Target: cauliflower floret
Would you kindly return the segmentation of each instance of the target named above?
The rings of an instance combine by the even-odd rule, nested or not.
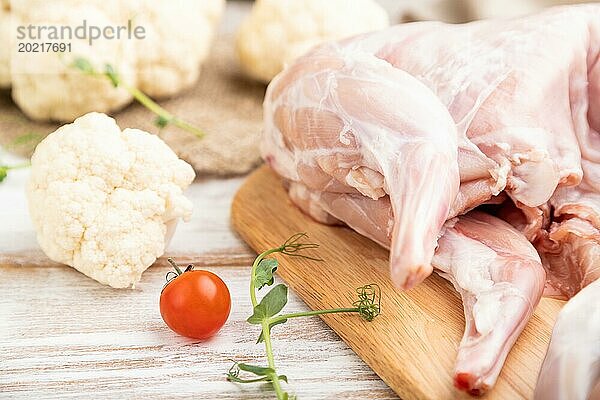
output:
[[[251,76],[267,83],[287,65],[313,47],[323,42],[337,39],[387,27],[390,22],[386,11],[373,0],[257,0],[249,17],[242,23],[237,40],[237,50],[242,68]]]
[[[220,18],[224,9],[225,0],[165,0],[153,1],[151,6],[140,7],[134,5],[138,2],[134,0],[127,0],[122,4],[128,4],[135,16],[135,22],[146,29],[146,38],[136,42],[138,56],[137,65],[139,88],[147,94],[154,97],[160,97],[171,96],[189,87],[195,83],[199,75],[201,63],[207,58],[216,25]]]
[[[26,115],[35,120],[55,120],[69,122],[90,111],[108,112],[117,110],[132,102],[132,96],[124,89],[115,89],[106,77],[96,77],[86,76],[72,67],[70,61],[77,57],[87,58],[101,72],[106,64],[111,64],[128,85],[137,87],[152,97],[172,96],[194,84],[198,78],[201,64],[207,57],[215,28],[224,8],[225,0],[91,0],[84,2],[80,0],[20,0],[12,3],[11,15],[18,19],[22,26],[35,25],[69,26],[74,29],[86,21],[88,27],[127,27],[131,20],[132,26],[144,28],[144,38],[96,39],[91,47],[87,41],[74,39],[62,41],[72,43],[72,50],[68,57],[59,53],[16,53],[13,48],[12,74],[9,80],[4,74],[4,85],[9,86],[12,79],[13,99]],[[3,52],[10,51],[10,46],[0,47],[0,86],[2,85],[3,69],[7,73],[9,54],[5,57]],[[0,24],[0,39],[5,28]]]
[[[38,145],[31,161],[32,165],[31,177],[27,190],[29,209],[40,246],[51,260],[69,265],[93,279],[116,288],[134,286],[140,279],[142,273],[162,255],[178,220],[190,220],[193,204],[182,194],[195,177],[193,169],[183,161],[157,136],[135,129],[121,130],[113,119],[103,114],[90,113],[52,133]]]
[[[71,121],[84,114],[92,111],[105,112],[120,109],[132,101],[132,97],[126,90],[114,87],[106,77],[86,75],[72,66],[74,60],[79,57],[85,58],[100,72],[106,64],[112,65],[126,82],[132,85],[136,84],[134,69],[136,60],[132,42],[125,40],[98,39],[90,46],[87,40],[73,39],[69,41],[72,45],[71,53],[40,52],[30,53],[13,53],[11,68],[12,82],[12,96],[15,102],[28,117],[39,120],[48,120]],[[69,26],[75,28],[85,20],[88,25],[103,26],[114,26],[116,22],[100,9],[90,4],[73,5],[67,13],[59,5],[66,0],[55,2],[46,2],[37,4],[35,9],[24,8],[27,2],[15,3],[13,10],[17,19],[26,26]]]
[[[4,45],[0,45],[0,88],[10,87],[11,82],[10,73],[10,45],[11,41],[10,34],[11,21],[10,6],[8,0],[0,0],[0,42]]]

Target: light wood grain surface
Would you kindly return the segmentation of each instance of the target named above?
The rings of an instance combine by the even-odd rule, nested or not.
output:
[[[251,254],[244,249],[236,254],[230,251],[210,254],[210,266],[205,268],[219,274],[230,288],[233,299],[232,313],[227,324],[215,339],[205,343],[199,343],[179,337],[165,326],[159,315],[158,298],[168,268],[162,263],[147,271],[138,289],[126,291],[106,288],[73,270],[62,267],[1,267],[0,291],[4,294],[0,299],[0,398],[141,398],[252,399],[267,398],[272,395],[264,385],[241,386],[226,382],[225,374],[234,360],[265,363],[263,347],[255,344],[259,331],[245,322],[251,308],[247,292],[249,278],[247,265],[251,260]],[[392,391],[329,329],[317,318],[293,322],[274,333],[274,345],[281,371],[290,377],[290,390],[304,399],[336,398],[395,398]],[[307,308],[296,296],[292,294],[289,309],[302,310]],[[196,257],[200,265],[208,257]],[[237,260],[232,265],[229,261],[232,257]]]
[[[353,315],[327,315],[322,318],[404,399],[448,399],[469,397],[453,388],[453,371],[457,348],[464,330],[464,320],[461,300],[449,282],[434,274],[417,287],[407,292],[396,291],[388,277],[388,251],[347,228],[321,225],[303,214],[289,200],[279,179],[267,166],[263,166],[249,177],[235,197],[232,210],[232,220],[235,228],[255,250],[279,246],[287,237],[299,231],[310,232],[311,240],[321,245],[318,253],[326,262],[320,263],[305,259],[280,257],[278,273],[312,309],[323,309],[347,306],[354,288],[376,282],[382,290],[382,314],[370,324]],[[532,399],[537,376],[546,351],[555,318],[563,302],[544,298],[510,353],[494,389],[487,395],[486,399]]]

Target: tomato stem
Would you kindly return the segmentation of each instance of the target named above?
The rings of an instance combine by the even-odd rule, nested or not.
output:
[[[175,270],[178,276],[182,274],[183,273],[177,264],[172,258],[168,258],[167,260],[169,263]]]

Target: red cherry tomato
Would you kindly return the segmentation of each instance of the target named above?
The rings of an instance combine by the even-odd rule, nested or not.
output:
[[[194,270],[190,266],[182,274],[178,268],[178,276],[167,283],[160,296],[160,312],[165,323],[175,332],[183,336],[196,339],[206,339],[212,337],[222,328],[229,316],[231,305],[230,293],[226,285],[218,276],[211,272],[202,270]]]

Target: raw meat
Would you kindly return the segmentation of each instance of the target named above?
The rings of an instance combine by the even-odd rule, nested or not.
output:
[[[391,262],[392,278],[400,288],[408,289],[431,273],[430,261],[443,220],[478,206],[504,190],[521,207],[537,207],[548,201],[558,185],[575,185],[582,179],[581,158],[576,139],[588,134],[586,114],[589,92],[600,90],[586,85],[588,72],[595,77],[597,67],[587,62],[598,55],[600,6],[557,8],[522,20],[478,22],[464,25],[447,25],[433,22],[402,25],[318,48],[302,58],[273,81],[268,90],[265,102],[265,123],[264,158],[285,178],[302,183],[311,189],[345,193],[361,193],[374,199],[390,194],[395,217]],[[449,124],[448,111],[456,123],[458,132]],[[457,160],[461,186],[457,189]],[[551,40],[554,47],[539,46]]]
[[[265,106],[266,119],[264,157],[277,172],[291,181],[301,182],[310,189],[335,193],[353,193],[376,199],[389,195],[394,213],[391,265],[391,277],[398,286],[408,289],[426,278],[432,271],[431,262],[439,233],[459,190],[456,128],[450,115],[431,90],[410,75],[371,55],[331,50],[312,55],[308,64],[299,63],[269,86]]]
[[[545,273],[535,249],[522,234],[505,222],[488,214],[477,212],[471,212],[448,223],[432,262],[443,277],[452,282],[462,296],[466,322],[465,332],[459,348],[455,371],[455,387],[475,395],[483,394],[494,385],[509,352],[529,320],[542,295],[545,281]]]
[[[582,290],[566,304],[560,312],[553,331],[551,342],[542,367],[535,392],[535,400],[560,400],[565,399],[574,400],[599,399],[600,392],[596,390],[596,395],[590,395],[600,380],[600,280],[596,280]]]
[[[545,281],[545,272],[535,249],[520,232],[499,218],[477,211],[472,211],[467,214],[448,221],[445,226],[432,262],[440,275],[453,283],[463,300],[466,324],[464,336],[459,347],[455,372],[455,386],[472,394],[482,394],[494,385],[510,349],[529,320],[542,295]],[[392,236],[393,216],[392,208],[388,197],[373,200],[361,195],[322,192],[311,190],[301,184],[293,183],[290,192],[292,198],[307,213],[317,218],[321,215],[332,215],[343,220],[356,231],[389,248]],[[334,223],[339,220],[335,219],[321,222]]]
[[[527,240],[534,243],[548,271],[549,294],[569,298],[600,276],[600,128],[600,5],[559,7],[522,19],[474,22],[460,26],[431,22],[402,25],[316,48],[282,73],[269,86],[265,101],[265,131],[262,156],[286,180],[293,202],[323,223],[344,223],[389,249],[392,278],[398,287],[408,289],[423,280],[435,265],[456,287],[463,297],[467,326],[457,362],[456,383],[459,388],[478,394],[492,386],[509,350],[529,318],[542,293],[545,276],[539,258]],[[469,211],[483,204],[504,204],[498,215],[512,224],[514,229],[493,216]],[[484,306],[493,301],[497,308]]]
[[[600,156],[593,161],[583,160],[584,178],[580,185],[574,188],[562,188],[556,191],[549,203],[552,210],[552,223],[538,235],[535,243],[548,271],[548,281],[547,294],[556,297],[569,299],[584,287],[600,277]]]

